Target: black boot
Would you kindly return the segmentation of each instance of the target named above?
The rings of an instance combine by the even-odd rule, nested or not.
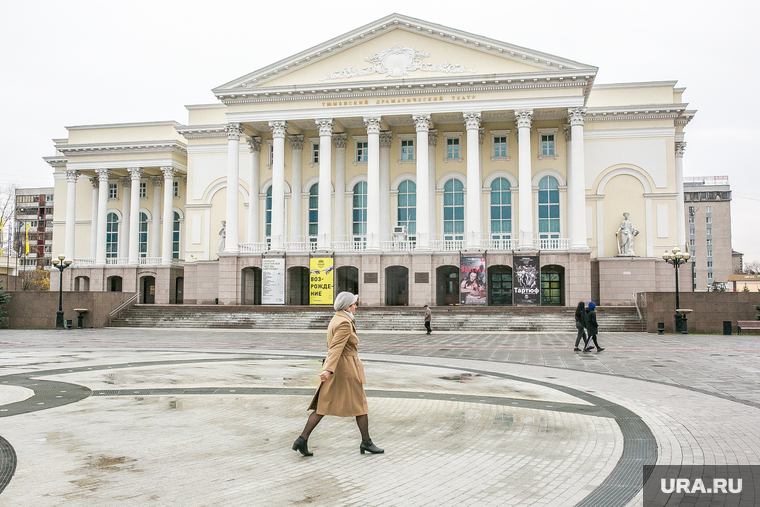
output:
[[[369,440],[362,440],[360,447],[360,453],[365,455],[365,450],[373,454],[377,454],[384,453],[384,449],[379,448],[373,443],[371,439]]]
[[[303,437],[299,436],[294,443],[292,449],[300,452],[304,456],[311,456],[314,454],[311,452],[309,452],[307,445],[307,440],[303,439]]]

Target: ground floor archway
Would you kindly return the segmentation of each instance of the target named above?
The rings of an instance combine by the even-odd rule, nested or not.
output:
[[[334,292],[335,296],[341,292],[347,291],[358,295],[359,281],[359,269],[353,266],[341,266],[336,269],[337,278],[336,289]]]
[[[541,306],[564,306],[565,294],[565,267],[557,265],[547,265],[541,267]]]
[[[145,276],[141,278],[140,286],[142,295],[141,298],[141,303],[146,304],[155,304],[156,281],[154,276]]]
[[[405,306],[409,304],[408,284],[409,280],[409,271],[407,267],[403,266],[390,266],[385,269],[386,287],[386,291],[385,302],[386,306]]]
[[[292,305],[309,305],[309,268],[301,266],[294,266],[287,269],[287,304]]]
[[[260,267],[247,267],[242,270],[241,291],[241,300],[243,305],[261,305],[261,297],[262,271]]]
[[[505,306],[513,304],[513,275],[511,266],[499,265],[495,265],[488,268],[488,281],[487,285],[488,291],[488,304],[492,306]]]
[[[184,298],[184,277],[177,277],[175,283],[175,304],[183,304]]]
[[[436,268],[436,303],[438,306],[459,305],[459,272],[460,268],[458,266],[444,265]]]

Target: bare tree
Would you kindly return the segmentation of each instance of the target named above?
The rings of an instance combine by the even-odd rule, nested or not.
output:
[[[760,274],[760,261],[754,260],[746,263],[745,264],[745,272],[748,274]]]
[[[0,188],[0,220],[2,220],[2,228],[3,232],[2,237],[3,243],[2,247],[5,254],[10,256],[11,246],[11,233],[13,229],[13,219],[15,215],[15,208],[16,198],[15,193],[17,188],[17,184],[10,184]]]

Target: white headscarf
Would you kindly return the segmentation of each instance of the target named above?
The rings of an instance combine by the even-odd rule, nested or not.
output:
[[[346,310],[353,304],[357,302],[358,298],[358,295],[355,295],[350,292],[340,292],[336,297],[334,301],[334,307],[335,311]]]

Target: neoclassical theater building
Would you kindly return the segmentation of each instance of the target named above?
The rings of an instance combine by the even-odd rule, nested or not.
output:
[[[55,140],[55,155],[44,159],[55,169],[54,249],[75,261],[63,274],[65,290],[141,292],[140,302],[199,304],[308,304],[315,301],[315,259],[324,266],[334,290],[357,291],[364,305],[532,304],[569,306],[592,299],[606,305],[629,305],[635,291],[673,290],[673,271],[661,258],[663,250],[685,245],[683,180],[684,128],[696,112],[689,110],[675,81],[595,84],[597,67],[397,14],[393,14],[212,89],[218,102],[188,106],[187,122],[161,121],[67,127],[69,137]],[[531,265],[540,298],[529,300],[515,285],[526,281],[515,270]],[[636,230],[630,251],[622,241],[623,212]],[[485,292],[478,294],[465,284],[471,271]]]

